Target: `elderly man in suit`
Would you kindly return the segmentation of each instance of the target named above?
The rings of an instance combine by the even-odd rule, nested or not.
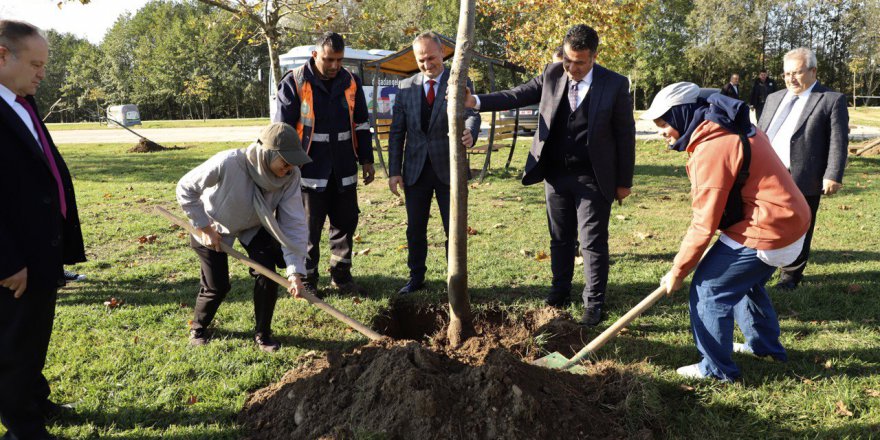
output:
[[[444,229],[448,236],[450,188],[449,142],[446,91],[449,76],[443,64],[442,44],[438,35],[432,32],[426,32],[417,36],[412,43],[414,56],[420,72],[400,82],[393,110],[393,117],[389,135],[389,188],[393,194],[399,195],[398,188],[402,185],[406,195],[408,259],[410,274],[408,282],[399,290],[399,294],[408,294],[423,288],[426,270],[427,242],[426,234],[431,201],[435,193]],[[462,141],[466,147],[472,146],[479,133],[481,120],[478,113],[469,110],[465,121],[466,129],[463,134]]]
[[[775,287],[785,290],[794,290],[802,279],[808,257],[821,195],[832,195],[839,191],[847,159],[848,133],[848,112],[845,95],[828,89],[817,81],[817,62],[814,52],[805,48],[797,48],[786,53],[783,58],[784,77],[786,88],[769,95],[758,125],[768,136],[776,153],[791,173],[797,185],[805,197],[812,212],[812,220],[800,255],[795,262],[781,270],[780,282]]]
[[[612,203],[615,199],[621,201],[629,195],[633,177],[635,150],[635,126],[628,79],[595,63],[599,40],[595,30],[585,25],[575,25],[569,29],[563,41],[564,54],[562,62],[549,64],[541,75],[511,90],[476,96],[468,96],[466,105],[485,111],[504,110],[539,103],[540,122],[526,164],[522,183],[528,185],[544,181],[551,249],[552,287],[546,301],[551,306],[562,307],[569,303],[574,267],[573,255],[579,234],[584,266],[585,287],[582,293],[585,309],[581,324],[593,326],[601,322],[609,269],[608,226]]]
[[[57,288],[64,285],[63,265],[86,261],[71,177],[63,160],[38,114],[33,96],[44,76],[49,50],[47,41],[39,29],[27,23],[0,19],[0,161],[0,202],[5,207],[0,219],[0,419],[7,430],[4,439],[41,439],[52,438],[46,429],[46,419],[57,416],[62,408],[49,400],[50,388],[42,372],[45,363],[54,319]]]

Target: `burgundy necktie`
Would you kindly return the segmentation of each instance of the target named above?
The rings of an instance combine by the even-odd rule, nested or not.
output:
[[[57,184],[61,213],[66,218],[67,207],[65,194],[60,174],[46,136],[42,129],[39,119],[30,103],[20,96],[16,96],[16,100],[28,113],[34,126],[34,128],[38,135],[40,143],[48,161],[51,170]]]
[[[428,81],[429,89],[426,97],[428,106],[432,106],[433,104],[435,99],[435,95],[434,86],[436,82],[435,80],[431,79],[429,80]]]

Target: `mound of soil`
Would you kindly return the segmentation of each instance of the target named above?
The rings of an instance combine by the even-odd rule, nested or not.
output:
[[[127,152],[132,153],[145,153],[165,151],[172,150],[179,150],[184,148],[176,146],[172,147],[165,147],[156,143],[145,138],[141,138],[137,145],[127,151]]]
[[[621,368],[606,362],[587,366],[588,374],[581,375],[533,366],[522,360],[541,356],[541,348],[552,351],[560,347],[567,356],[584,344],[578,340],[586,337],[570,317],[547,308],[516,317],[497,310],[480,313],[475,322],[479,335],[455,350],[446,345],[444,325],[424,339],[417,328],[411,337],[425,342],[380,340],[346,353],[331,352],[322,357],[309,359],[302,367],[287,372],[279,382],[251,394],[238,418],[252,439],[306,438],[470,439],[569,438],[651,438],[662,431],[657,418],[660,411],[659,395],[638,367]],[[423,330],[433,311],[436,323],[445,324],[441,309],[414,311],[409,322],[418,322]],[[396,312],[392,310],[386,322],[373,325],[392,334],[413,328],[393,319]]]

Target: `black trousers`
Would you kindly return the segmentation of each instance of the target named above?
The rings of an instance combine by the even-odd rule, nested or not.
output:
[[[231,288],[228,265],[228,257],[226,253],[215,251],[200,244],[195,238],[191,237],[190,245],[199,257],[201,266],[201,286],[196,300],[192,329],[202,329],[208,327],[213,320],[220,305]],[[271,324],[278,295],[278,283],[250,268],[249,273],[254,279],[254,298],[255,332],[259,334],[271,334]],[[276,267],[286,267],[280,244],[262,227],[251,242],[244,246],[250,258],[273,271]]]
[[[810,251],[815,224],[821,196],[817,195],[814,196],[804,196],[811,210],[811,222],[805,238],[802,250],[796,260],[790,265],[780,269],[780,281],[791,281],[798,283],[802,280],[804,271],[806,267]]]
[[[430,162],[426,162],[421,174],[415,183],[404,187],[406,197],[407,227],[406,233],[408,248],[408,258],[407,262],[410,272],[410,278],[417,281],[423,281],[426,273],[426,260],[428,248],[427,237],[427,229],[432,198],[436,195],[438,205],[444,230],[448,240],[450,193],[450,187],[440,180],[431,166]]]
[[[608,228],[611,209],[611,203],[604,198],[592,176],[558,173],[545,179],[545,195],[550,239],[552,282],[552,292],[568,295],[571,289],[574,267],[573,257],[580,236],[580,251],[584,261],[583,267],[585,286],[582,295],[584,304],[604,304],[609,268]]]
[[[754,106],[756,115],[756,121],[759,121],[764,108],[764,104],[759,104]]]
[[[325,220],[329,218],[329,238],[331,255],[330,262],[330,271],[332,279],[339,283],[345,283],[352,279],[351,273],[353,241],[359,218],[356,187],[340,192],[335,182],[335,178],[331,175],[329,184],[323,192],[304,190],[302,194],[309,229],[308,250],[306,261],[307,276],[313,279],[317,279],[320,254],[320,242]]]
[[[48,383],[42,372],[45,365],[54,319],[57,290],[26,290],[21,298],[15,300],[11,291],[0,286],[0,420],[9,432],[17,438],[23,440],[47,438],[46,422],[41,409],[47,402],[50,392]]]

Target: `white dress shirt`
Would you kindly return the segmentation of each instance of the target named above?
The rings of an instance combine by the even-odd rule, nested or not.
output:
[[[436,99],[438,93],[440,80],[441,80],[446,71],[445,72],[445,68],[436,78],[428,78],[427,75],[422,74],[424,75],[423,90],[424,96],[427,96],[430,86],[428,82],[430,80],[434,80],[435,82],[434,86],[435,98]]]
[[[587,95],[592,85],[594,69],[591,69],[588,73],[583,79],[579,81],[578,88],[578,98],[577,104],[578,108]],[[480,102],[479,95],[473,95],[476,101],[475,110],[479,112],[481,103]]]
[[[20,103],[16,102],[16,94],[2,84],[0,84],[0,96],[15,112],[21,119],[28,128],[39,146],[41,144],[39,137],[32,120],[28,112]]]
[[[812,90],[816,86],[817,80],[811,87],[800,94],[791,111],[785,121],[779,129],[772,141],[772,147],[785,166],[790,169],[791,167],[791,139],[795,131],[797,122],[800,118]],[[777,108],[776,112],[768,127],[772,127],[775,119],[779,114],[781,110],[785,108],[794,97],[795,95],[788,90]]]

